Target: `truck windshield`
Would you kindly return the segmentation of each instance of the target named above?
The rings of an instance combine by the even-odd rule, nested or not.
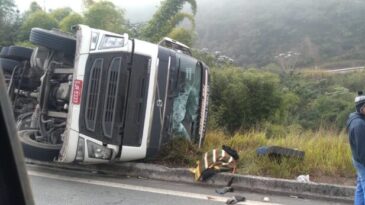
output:
[[[177,94],[173,101],[173,110],[172,129],[174,137],[183,137],[189,140],[197,140],[198,129],[199,121],[198,112],[199,114],[199,107],[201,88],[201,74],[202,70],[200,65],[195,59],[183,54],[177,54],[177,66],[178,70],[177,89]]]

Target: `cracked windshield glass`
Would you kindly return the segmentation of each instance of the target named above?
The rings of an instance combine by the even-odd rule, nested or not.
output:
[[[172,125],[174,134],[179,137],[182,137],[191,140],[195,137],[197,129],[198,123],[199,100],[200,96],[201,88],[201,75],[202,71],[199,64],[197,64],[197,61],[188,57],[184,55],[179,55],[179,61],[177,61],[178,72],[177,83],[177,95],[173,101],[173,112],[172,110],[173,120]]]
[[[16,135],[6,137],[5,131],[0,139],[10,139],[9,143],[0,143],[5,160],[0,159],[0,204],[23,204],[16,200],[25,195],[27,203],[40,205],[87,204],[172,204],[176,205],[197,204],[305,205],[344,204],[365,205],[365,25],[365,0],[222,0],[216,1],[202,0],[0,0],[0,98],[2,113],[6,117],[6,129],[16,131]],[[19,155],[15,164],[11,153]]]

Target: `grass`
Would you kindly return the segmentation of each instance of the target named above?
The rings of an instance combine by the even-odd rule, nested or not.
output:
[[[326,130],[321,130],[316,132],[309,131],[304,133],[291,133],[285,137],[279,138],[273,138],[267,139],[264,132],[257,132],[253,131],[234,135],[233,137],[225,136],[222,132],[216,131],[212,131],[207,134],[206,139],[206,143],[204,149],[206,150],[226,144],[238,150],[240,154],[239,167],[239,173],[284,178],[293,178],[301,174],[308,174],[315,177],[325,176],[334,177],[354,177],[355,173],[351,161],[351,153],[346,134],[342,133],[339,134],[335,132]],[[256,154],[256,149],[261,146],[270,146],[273,145],[291,148],[295,148],[306,152],[304,160],[292,159],[293,158],[283,159],[280,164],[276,161],[272,161],[267,157],[258,157]]]
[[[327,130],[321,130],[316,132],[308,131],[300,133],[296,132],[292,132],[286,136],[281,138],[266,138],[265,132],[251,131],[250,132],[238,133],[232,136],[227,135],[220,131],[209,131],[206,136],[204,147],[200,149],[183,141],[176,141],[168,146],[163,155],[162,160],[165,164],[185,166],[186,167],[193,167],[196,160],[200,158],[204,152],[216,148],[220,148],[223,144],[228,145],[236,149],[240,155],[238,173],[245,174],[292,179],[301,174],[308,174],[313,178],[325,177],[334,179],[339,178],[355,178],[355,173],[351,161],[351,153],[346,134]],[[282,146],[290,148],[296,148],[305,152],[305,156],[304,160],[289,158],[283,159],[280,164],[276,161],[272,161],[267,157],[260,157],[256,155],[256,149],[261,146],[270,146],[272,145]]]

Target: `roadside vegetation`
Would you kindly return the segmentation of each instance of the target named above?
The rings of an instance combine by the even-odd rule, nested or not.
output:
[[[365,72],[361,70],[354,72],[342,74],[327,73],[316,70],[287,70],[283,72],[279,67],[268,69],[246,69],[219,62],[213,56],[199,55],[212,66],[211,73],[210,104],[208,130],[204,146],[202,150],[180,142],[169,145],[170,153],[164,153],[162,161],[169,165],[191,167],[195,166],[195,161],[199,159],[203,153],[214,148],[219,148],[223,145],[228,145],[238,150],[240,154],[238,173],[291,179],[303,174],[309,174],[312,181],[352,185],[355,178],[355,173],[351,163],[351,154],[346,131],[346,121],[349,114],[354,111],[354,98],[357,91],[365,89]],[[289,158],[284,158],[280,163],[267,157],[259,157],[256,153],[257,147],[275,145],[301,150],[305,152],[304,160]]]
[[[294,179],[300,175],[309,175],[311,181],[320,182],[353,185],[355,178],[355,172],[352,165],[350,148],[346,134],[341,132],[327,130],[307,131],[302,132],[295,129],[291,129],[289,134],[282,137],[272,138],[267,138],[267,132],[263,131],[250,131],[238,133],[230,135],[218,130],[210,130],[207,134],[204,146],[200,149],[193,145],[183,139],[177,139],[173,141],[166,147],[166,151],[162,153],[158,163],[173,167],[195,167],[197,160],[200,160],[204,152],[209,151],[215,148],[219,148],[223,145],[231,146],[239,152],[240,158],[238,164],[238,173],[251,175],[273,177],[277,178]],[[257,156],[256,149],[262,146],[280,146],[292,148],[304,151],[305,155],[303,160],[292,158],[284,158],[279,161],[273,160],[266,156]]]
[[[330,177],[334,180],[328,182],[335,183],[348,183],[342,178],[354,178],[355,174],[351,162],[351,155],[346,136],[344,133],[339,133],[327,130],[311,131],[299,132],[294,129],[290,133],[283,137],[275,138],[268,138],[265,132],[260,132],[250,131],[236,134],[232,136],[228,136],[220,131],[212,131],[208,133],[204,150],[209,150],[214,147],[220,147],[223,143],[231,146],[239,151],[240,156],[238,173],[245,174],[293,179],[299,175],[305,174],[309,174],[311,179],[315,181],[328,181],[322,177]],[[284,158],[279,162],[266,157],[259,157],[256,153],[256,148],[262,146],[275,146],[273,145],[293,148],[305,151],[305,158],[302,160],[291,158]]]
[[[125,16],[125,10],[116,6],[113,2],[105,0],[83,0],[84,9],[80,14],[67,7],[45,11],[37,2],[33,1],[27,11],[20,13],[17,9],[13,0],[0,0],[0,47],[12,45],[30,45],[28,40],[31,29],[37,27],[47,29],[58,29],[62,31],[72,33],[72,25],[84,24],[94,28],[101,29],[116,33],[128,33],[134,38],[141,39],[156,43],[166,36],[173,38],[191,46],[195,37],[195,16],[197,9],[196,0],[173,0],[163,1],[151,19],[145,22],[135,23],[130,22]],[[184,27],[180,24],[185,20],[189,21],[190,27]],[[182,11],[185,4],[190,5],[190,11]]]

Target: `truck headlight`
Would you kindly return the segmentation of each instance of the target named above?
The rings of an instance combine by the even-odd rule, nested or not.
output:
[[[123,47],[124,45],[124,38],[122,37],[111,36],[105,35],[107,36],[104,36],[100,45],[99,49],[103,49],[114,48]]]
[[[91,35],[90,50],[94,50],[96,49],[99,37],[99,33],[95,32],[92,32]]]
[[[78,142],[77,151],[75,160],[78,161],[82,161],[84,160],[85,146],[85,141],[83,137],[79,137]]]
[[[110,160],[112,154],[112,150],[106,147],[93,142],[88,140],[87,143],[88,155],[90,158],[94,158],[101,159]]]

